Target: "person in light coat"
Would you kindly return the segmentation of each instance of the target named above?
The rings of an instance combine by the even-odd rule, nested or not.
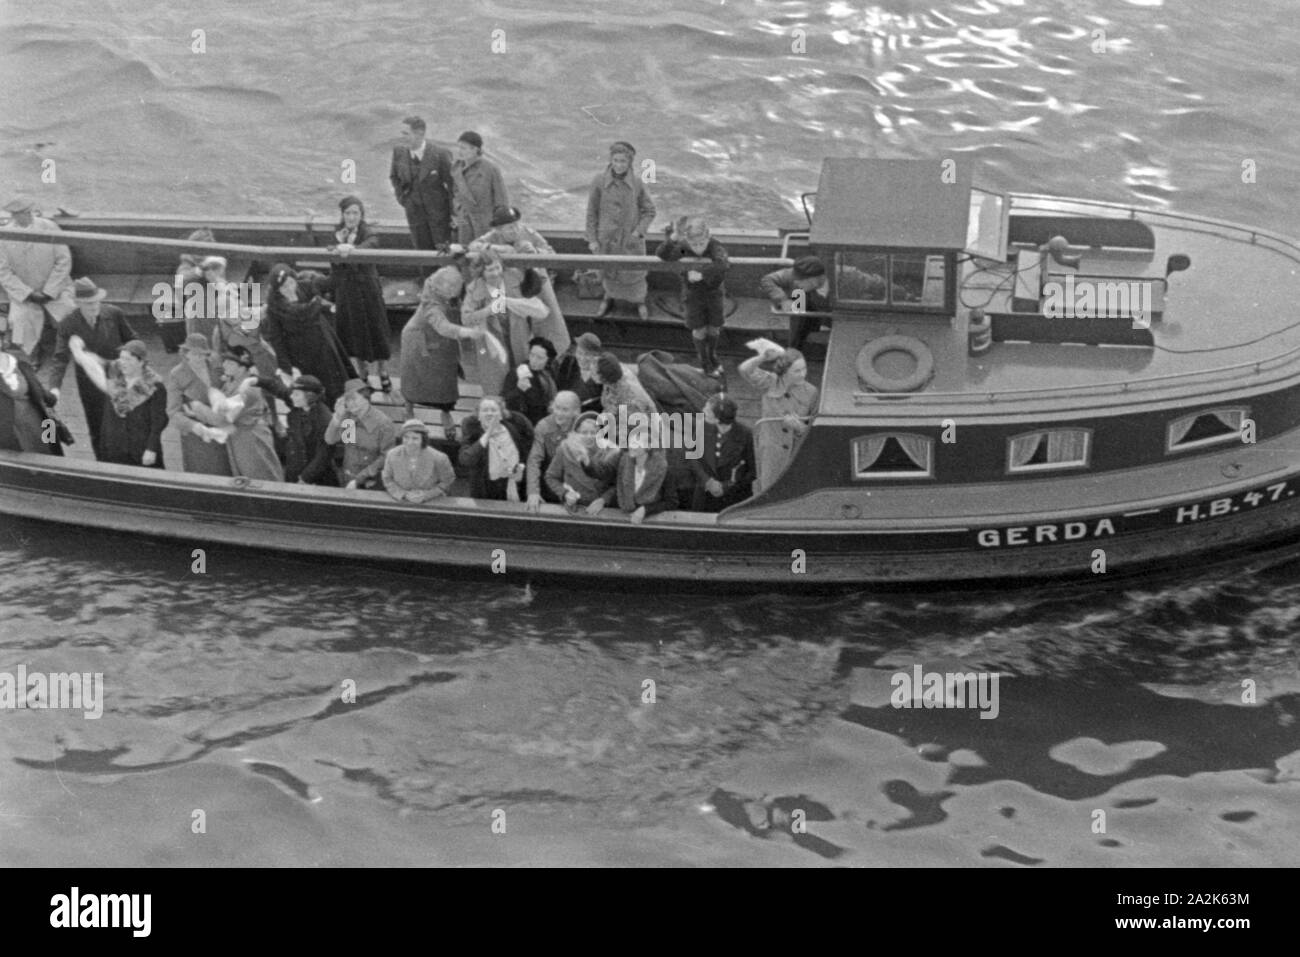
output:
[[[71,274],[72,260],[69,248],[64,244],[0,240],[0,283],[10,300],[7,330],[0,325],[0,331],[7,331],[11,344],[22,351],[32,365],[39,370],[53,350],[56,324],[75,310]],[[12,217],[6,227],[48,233],[61,231],[51,220],[34,215],[34,201],[20,196],[6,204],[3,209]]]
[[[594,178],[589,191],[585,236],[591,253],[599,255],[646,255],[645,237],[656,214],[654,203],[633,167],[635,149],[629,144],[620,140],[610,146],[610,161],[607,169]],[[634,304],[641,319],[649,317],[646,305],[647,287],[646,272],[633,270],[603,270],[602,277],[605,297],[599,312],[602,317],[612,311],[616,300]]]

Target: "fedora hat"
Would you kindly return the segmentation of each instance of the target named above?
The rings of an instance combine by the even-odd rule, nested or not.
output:
[[[210,355],[212,351],[208,339],[201,334],[197,333],[190,333],[179,347],[179,348],[184,351],[202,355]]]
[[[352,378],[344,382],[343,391],[344,396],[358,393],[368,398],[373,392],[373,388],[367,384],[364,380],[357,378]]]
[[[97,287],[91,279],[84,277],[74,281],[74,298],[79,302],[93,302],[102,301],[107,295],[107,291]]]
[[[4,205],[3,210],[10,213],[17,213],[27,211],[33,209],[35,205],[34,201],[25,196],[16,196]]]
[[[315,393],[319,395],[324,393],[325,389],[322,383],[317,377],[309,375],[303,375],[296,378],[291,385],[291,389]]]

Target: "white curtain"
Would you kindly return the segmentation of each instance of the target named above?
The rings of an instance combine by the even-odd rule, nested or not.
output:
[[[870,469],[878,459],[884,448],[887,436],[869,436],[855,439],[856,459],[856,469],[858,473],[863,473]]]
[[[1047,433],[1048,440],[1047,457],[1048,463],[1064,464],[1069,463],[1083,462],[1086,457],[1087,432],[1082,430],[1054,430]]]
[[[1045,433],[1040,432],[1011,439],[1011,464],[1013,468],[1021,468],[1028,464],[1037,452]]]
[[[1192,415],[1176,421],[1170,426],[1170,447],[1176,446],[1183,441],[1199,419],[1207,415],[1211,415],[1231,432],[1239,432],[1244,412],[1238,409],[1224,409],[1209,411]]]
[[[931,440],[923,436],[909,435],[895,435],[894,437],[905,453],[914,463],[920,469],[928,473],[930,469],[929,464],[930,458],[929,453]]]

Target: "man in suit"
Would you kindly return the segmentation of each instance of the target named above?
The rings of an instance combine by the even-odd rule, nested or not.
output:
[[[452,241],[451,227],[453,194],[450,153],[426,141],[426,122],[416,115],[404,119],[402,130],[403,145],[394,148],[390,171],[390,180],[397,200],[404,208],[415,249],[446,249]]]
[[[721,393],[711,397],[705,405],[701,457],[686,460],[695,477],[695,490],[691,509],[695,511],[716,512],[750,497],[756,472],[752,432],[745,426],[736,421],[737,407],[734,401]]]
[[[74,282],[73,291],[76,310],[60,322],[49,382],[49,391],[57,400],[66,370],[72,359],[70,342],[73,337],[81,337],[87,352],[106,360],[115,360],[125,344],[138,338],[127,322],[122,311],[114,306],[101,304],[107,293],[87,277]],[[91,445],[97,459],[101,457],[101,427],[103,408],[108,398],[77,364],[75,378],[91,439]]]

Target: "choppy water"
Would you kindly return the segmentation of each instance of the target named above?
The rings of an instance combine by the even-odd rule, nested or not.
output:
[[[0,711],[0,863],[337,863],[1118,864],[1263,865],[1299,859],[1300,661],[1295,637],[1300,559],[1292,555],[1111,592],[1042,591],[821,598],[634,595],[409,577],[210,550],[206,575],[192,575],[190,548],[6,521],[0,529],[0,670],[103,671],[106,713],[97,722],[64,712]],[[388,152],[400,117],[420,111],[443,143],[475,127],[533,221],[576,225],[608,140],[629,138],[658,168],[655,196],[665,215],[699,206],[729,227],[794,223],[823,155],[974,155],[1003,187],[1139,200],[1300,233],[1300,111],[1295,106],[1300,27],[1290,3],[1008,2],[851,4],[746,2],[469,4],[415,17],[408,5],[281,2],[270,15],[241,5],[197,15],[160,3],[114,0],[94,12],[68,2],[0,6],[0,183],[76,209],[239,214],[331,210],[343,160],[357,161],[359,191],[380,218],[399,214],[386,186]],[[890,676],[920,663],[926,670],[1000,673],[999,715],[890,707]],[[42,159],[56,160],[57,183],[39,183]],[[194,29],[206,30],[207,53],[190,52]],[[505,53],[491,54],[492,30],[504,29]],[[339,702],[345,681],[357,684],[356,704]],[[1242,183],[1242,161],[1255,161],[1256,183]],[[207,833],[193,834],[194,810],[204,811]]]

